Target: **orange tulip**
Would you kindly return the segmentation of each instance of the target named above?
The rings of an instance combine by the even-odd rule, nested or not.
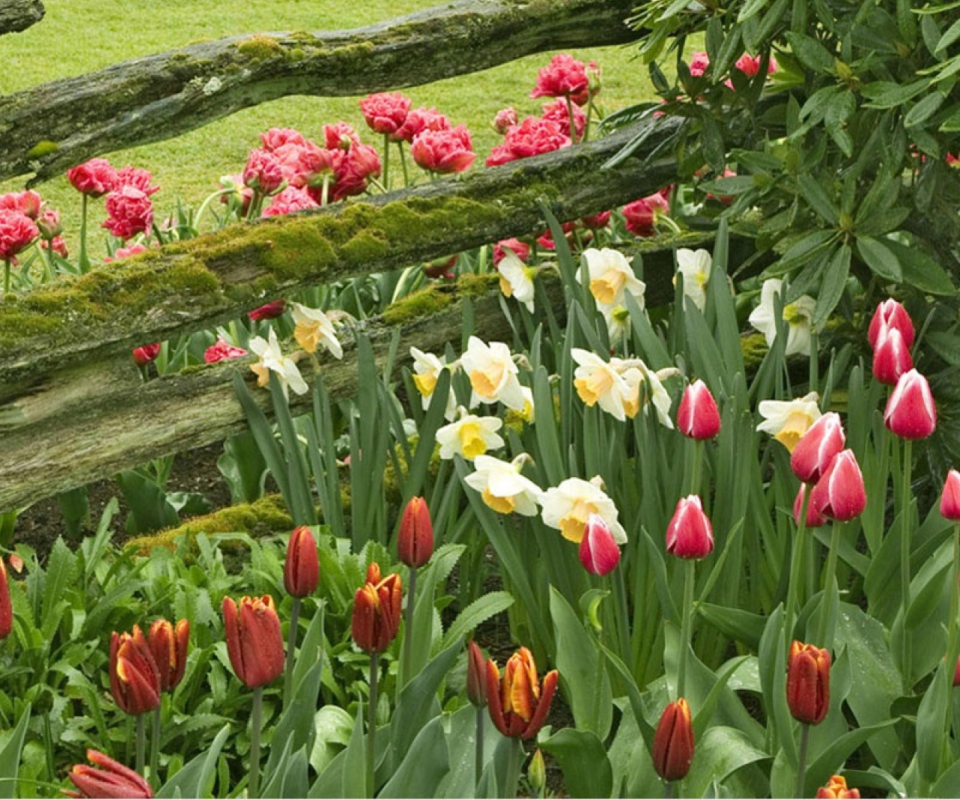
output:
[[[284,667],[284,652],[281,627],[272,597],[265,595],[261,597],[243,597],[238,607],[233,598],[223,597],[223,611],[228,652],[232,666],[239,679],[250,688],[257,688],[272,681],[282,674]]]
[[[352,634],[355,642],[362,649],[371,654],[384,652],[397,634],[401,617],[402,601],[402,584],[399,574],[393,573],[382,579],[378,563],[372,562],[368,568],[365,584],[356,591],[352,620]]]
[[[94,766],[79,764],[73,766],[68,776],[77,788],[79,792],[63,791],[65,795],[76,798],[152,798],[153,794],[148,782],[136,772],[121,764],[99,751],[88,749],[87,758]]]
[[[833,775],[826,786],[818,789],[816,798],[826,798],[842,800],[850,798],[860,798],[860,791],[855,788],[849,790],[844,777],[837,775]]]
[[[126,713],[135,715],[151,711],[158,707],[160,700],[160,678],[156,662],[139,626],[134,625],[132,633],[112,633],[109,666],[111,692],[118,706]]]
[[[190,628],[188,620],[184,619],[177,622],[176,626],[163,618],[152,623],[147,635],[147,642],[157,667],[161,691],[171,691],[181,682],[185,670]]]
[[[820,723],[825,717],[829,708],[829,685],[831,657],[829,651],[794,640],[789,653],[786,691],[788,704],[791,714],[801,722],[815,725]]]
[[[658,775],[665,781],[674,781],[681,780],[688,774],[694,753],[694,737],[689,705],[685,699],[681,698],[674,702],[669,703],[662,714],[655,733],[652,754],[654,767]]]
[[[284,572],[284,582],[286,590],[293,597],[305,597],[311,594],[317,589],[319,578],[319,561],[316,541],[309,527],[301,526],[294,530],[288,543]]]
[[[422,497],[412,497],[405,509],[401,520],[398,541],[399,561],[412,568],[417,568],[427,563],[431,558],[434,547],[434,533],[428,505]]]
[[[507,662],[502,679],[495,661],[487,661],[486,681],[487,695],[492,722],[504,736],[517,737],[527,740],[533,738],[542,726],[549,711],[558,680],[558,672],[554,669],[545,675],[541,686],[538,681],[536,666],[531,652],[523,646]]]
[[[482,653],[475,641],[471,640],[468,644],[467,689],[468,700],[476,707],[481,708],[487,705],[485,674],[485,665]]]

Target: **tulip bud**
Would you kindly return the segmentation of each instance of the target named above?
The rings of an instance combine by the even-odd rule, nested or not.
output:
[[[902,374],[913,369],[912,358],[900,332],[897,328],[882,327],[873,355],[872,370],[874,377],[877,381],[886,385],[894,386]]]
[[[284,582],[287,593],[294,597],[305,597],[312,594],[317,589],[319,578],[319,561],[316,542],[310,527],[300,526],[293,531],[288,544],[284,569]]]
[[[352,620],[352,636],[358,647],[371,654],[384,652],[397,634],[401,617],[402,597],[402,583],[399,575],[395,573],[381,579],[380,569],[377,563],[373,561],[368,568],[366,583],[356,591]]]
[[[468,644],[467,663],[467,695],[470,702],[476,707],[481,708],[487,705],[485,674],[485,664],[481,650],[475,641],[471,640]]]
[[[536,666],[532,655],[527,648],[521,647],[507,662],[502,680],[496,663],[492,660],[487,662],[486,675],[486,688],[491,718],[495,726],[504,736],[517,737],[528,740],[534,737],[542,726],[547,716],[558,681],[558,673],[555,669],[545,675],[541,686],[538,681]]]
[[[12,604],[6,568],[3,558],[0,556],[0,640],[5,638],[12,632],[13,618]]]
[[[719,433],[721,424],[717,405],[711,393],[702,380],[699,379],[687,386],[682,397],[677,416],[677,427],[683,435],[693,439],[702,440],[713,438]]]
[[[828,522],[827,518],[822,515],[814,503],[812,499],[807,505],[807,511],[805,527],[809,529],[823,526]],[[796,525],[800,525],[800,515],[802,508],[803,499],[807,488],[806,484],[801,484],[793,506],[793,517]]]
[[[839,521],[848,521],[860,515],[866,507],[866,496],[862,474],[852,450],[847,449],[837,454],[812,490],[811,501],[817,512],[828,519]]]
[[[249,319],[256,321],[272,319],[279,317],[285,312],[286,302],[284,299],[278,299],[254,309],[248,313]]]
[[[184,619],[177,622],[175,627],[166,619],[160,619],[153,622],[147,634],[147,643],[153,656],[158,672],[160,691],[171,691],[181,682],[185,670],[190,628],[188,620]]]
[[[143,367],[156,359],[160,353],[161,343],[150,344],[132,349],[132,355],[133,359],[137,365]]]
[[[804,483],[816,483],[837,453],[844,449],[845,436],[839,415],[834,412],[829,412],[817,420],[803,435],[791,455],[791,468],[796,476]]]
[[[948,473],[945,481],[942,493],[940,507],[940,512],[943,517],[952,521],[960,521],[960,471],[952,468]],[[0,636],[2,636],[2,631],[0,631]]]
[[[889,430],[899,437],[910,440],[925,438],[933,433],[936,427],[937,415],[936,408],[927,379],[915,369],[911,369],[900,377],[887,403],[884,415],[884,423]]]
[[[83,764],[74,765],[68,774],[69,778],[77,788],[78,792],[63,792],[69,796],[83,798],[152,798],[153,794],[150,786],[145,779],[133,770],[123,765],[101,752],[88,748],[87,758],[94,767]]]
[[[399,560],[407,566],[415,569],[427,563],[431,558],[434,547],[434,539],[433,528],[428,505],[422,497],[414,497],[408,502],[402,516],[398,538]]]
[[[667,552],[682,558],[700,559],[711,553],[714,545],[712,526],[709,519],[703,511],[700,498],[694,494],[679,500],[674,514],[667,528],[666,541]]]
[[[133,715],[144,713],[156,709],[160,702],[160,683],[159,672],[152,654],[139,626],[134,625],[132,633],[112,633],[110,650],[109,673],[111,692],[118,706],[126,713]]]
[[[674,702],[669,703],[662,714],[655,733],[652,751],[654,769],[663,780],[669,782],[681,780],[687,775],[693,758],[695,746],[693,728],[689,705],[685,699],[681,698]]]
[[[955,673],[953,679],[953,687],[960,686],[960,657],[958,657],[957,664],[955,669]]]
[[[907,311],[899,302],[891,298],[879,303],[869,325],[868,334],[868,340],[872,348],[876,348],[880,336],[881,328],[885,327],[898,329],[907,348],[912,347],[915,335],[913,323]]]
[[[579,557],[585,569],[595,575],[602,576],[611,572],[616,566],[620,558],[620,551],[616,541],[606,523],[600,515],[591,512],[588,518],[579,547]]]
[[[231,597],[224,597],[222,606],[228,652],[231,664],[238,678],[251,689],[271,682],[282,674],[285,662],[284,649],[280,622],[271,596],[265,595],[261,597],[243,597],[238,605]]]
[[[540,748],[536,748],[535,752],[531,759],[527,773],[528,781],[536,796],[542,796],[542,791],[546,784],[546,771],[544,759]]]
[[[844,800],[850,798],[860,798],[861,796],[858,789],[848,789],[845,779],[841,776],[837,775],[833,775],[826,786],[819,788],[815,798],[828,798],[832,800]]]
[[[791,713],[800,722],[817,725],[824,719],[829,708],[829,689],[831,656],[827,650],[793,641],[789,654],[786,689],[788,706]]]

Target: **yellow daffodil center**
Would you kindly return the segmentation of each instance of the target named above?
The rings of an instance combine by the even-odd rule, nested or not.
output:
[[[487,371],[475,370],[470,373],[470,378],[471,384],[475,392],[480,396],[487,399],[491,399],[495,397],[503,378],[504,370],[503,364],[495,363],[489,367]]]
[[[808,317],[799,309],[795,303],[785,305],[783,313],[783,317],[791,326],[795,327],[808,323]]]
[[[562,536],[570,541],[579,544],[583,537],[587,520],[591,513],[598,513],[596,505],[581,499],[576,501],[570,512],[560,520],[560,528]]]
[[[590,280],[590,289],[597,301],[606,304],[612,303],[617,295],[626,283],[626,276],[621,272],[614,270],[608,270],[603,276]]]
[[[474,422],[467,422],[460,426],[458,434],[464,456],[469,459],[473,459],[485,453],[487,449],[486,444],[482,435],[480,426]]]
[[[268,367],[261,363],[255,363],[251,365],[251,369],[258,377],[257,385],[262,388],[269,386],[269,373],[270,371]]]
[[[423,397],[428,397],[432,395],[438,380],[437,372],[431,372],[422,374],[413,374],[413,380],[416,387]]]
[[[505,277],[501,275],[499,279],[499,282],[502,293],[507,297],[512,297],[513,293],[513,288],[509,281]]]
[[[512,497],[502,497],[494,496],[490,491],[488,487],[482,491],[482,498],[485,504],[496,512],[503,514],[508,514],[514,511],[516,505]]]
[[[774,438],[786,447],[787,451],[792,453],[802,437],[810,427],[814,420],[806,413],[802,411],[793,411],[788,416],[783,426]]]
[[[319,322],[310,322],[302,321],[297,323],[295,327],[294,336],[299,345],[306,351],[310,353],[314,353],[318,346],[321,335],[320,325]]]
[[[592,371],[587,377],[575,379],[574,383],[579,396],[586,405],[592,406],[613,387],[613,377],[607,369],[598,369]]]

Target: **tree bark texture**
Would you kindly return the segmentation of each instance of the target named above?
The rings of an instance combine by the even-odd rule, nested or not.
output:
[[[33,182],[43,180],[93,156],[176,136],[239,110],[288,95],[348,96],[401,88],[486,69],[532,53],[561,48],[614,44],[629,41],[638,35],[625,24],[634,0],[461,0],[426,11],[350,31],[312,33],[290,32],[226,38],[117,64],[92,74],[53,82],[0,98],[0,135],[4,143],[0,159],[0,180],[34,172]]]
[[[46,12],[41,0],[0,0],[0,35],[22,31],[40,21]]]

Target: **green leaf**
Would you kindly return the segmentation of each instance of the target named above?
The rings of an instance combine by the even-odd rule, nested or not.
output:
[[[937,112],[945,99],[945,95],[939,92],[934,92],[921,99],[906,115],[904,119],[904,126],[909,129],[921,125]]]
[[[832,774],[837,773],[851,754],[872,736],[894,724],[897,720],[891,719],[882,723],[852,730],[836,739],[823,751],[819,755],[808,768],[805,780],[805,796],[813,795],[818,787],[826,784]]]
[[[463,609],[452,623],[444,635],[443,642],[445,646],[464,638],[480,624],[490,618],[510,608],[514,604],[514,599],[510,593],[505,591],[494,591],[483,595]]]
[[[816,252],[830,244],[836,236],[836,232],[828,230],[816,230],[802,238],[788,248],[781,258],[779,263],[785,272],[792,268],[810,260]]]
[[[937,295],[951,296],[956,294],[956,289],[950,276],[937,262],[918,247],[909,247],[893,241],[885,241],[885,246],[889,248],[897,258],[901,266],[904,283],[922,291]]]
[[[564,778],[564,785],[571,797],[601,798],[610,797],[612,792],[613,773],[609,759],[602,743],[593,732],[569,728],[565,728],[548,738],[540,741],[542,749],[553,756],[560,765]]]
[[[446,731],[445,735],[449,758],[450,770],[443,779],[434,796],[449,798],[463,798],[472,797],[479,778],[475,774],[476,737],[478,712],[472,705],[465,705],[452,714],[444,717]],[[492,764],[498,745],[505,740],[490,722],[488,712],[485,708],[479,710],[482,719],[484,763]]]
[[[21,758],[21,753],[31,713],[31,707],[28,703],[23,710],[21,717],[2,751],[0,751],[0,798],[15,798],[18,794],[18,776]]]
[[[794,54],[803,65],[811,70],[825,74],[833,74],[835,70],[835,58],[819,42],[812,38],[794,31],[788,31],[785,35]]]
[[[767,621],[766,617],[739,609],[702,602],[696,605],[697,613],[722,634],[743,644],[751,650],[757,649]]]
[[[361,701],[358,706],[352,734],[348,745],[342,756],[342,780],[340,792],[340,796],[344,798],[365,798],[373,796],[374,792],[367,788],[366,750],[368,745],[368,737],[364,733],[363,711],[364,705]]]
[[[300,751],[311,752],[313,745],[315,714],[320,691],[322,668],[322,661],[318,658],[305,677],[296,687],[296,694],[284,711],[274,731],[264,775],[269,776],[284,769],[282,761],[277,759],[282,752],[296,753]]]
[[[902,273],[899,262],[893,252],[880,240],[867,236],[858,236],[856,242],[857,253],[863,262],[879,277],[890,282],[898,283],[902,281]]]
[[[728,727],[711,727],[696,743],[696,750],[689,774],[684,782],[683,790],[686,797],[704,797],[712,783],[720,784],[730,775],[743,766],[770,758],[769,754],[755,747],[741,731]]]
[[[696,712],[693,722],[695,734],[698,739],[702,736],[710,721],[714,711],[727,684],[734,672],[747,660],[748,656],[743,656],[738,659],[734,659],[727,663],[718,675],[714,684],[709,693]]]
[[[428,723],[416,736],[405,757],[391,777],[379,792],[378,797],[389,798],[430,798],[435,796],[442,780],[450,770],[447,741],[442,726],[442,718],[437,716]]]
[[[62,538],[58,538],[51,551],[45,571],[41,627],[44,637],[48,640],[52,639],[59,625],[65,608],[63,601],[68,590],[77,578],[76,556],[64,542]]]
[[[944,743],[943,739],[946,728],[946,717],[951,708],[951,682],[955,665],[948,668],[946,662],[942,661],[925,693],[918,709],[916,724],[917,764],[918,771],[923,780],[933,782],[937,780]]]
[[[183,767],[159,789],[155,796],[159,798],[188,797],[197,798],[210,796],[218,758],[231,729],[229,724],[225,724],[219,731],[208,749],[195,757]],[[225,787],[220,786],[221,791],[225,791]],[[0,759],[0,764],[6,763]]]
[[[817,300],[813,321],[814,328],[819,329],[830,315],[842,297],[849,274],[852,252],[849,245],[843,244],[836,252],[831,259],[825,273]]]
[[[959,39],[960,39],[960,20],[956,20],[941,36],[935,48],[935,52],[943,51]]]
[[[781,604],[769,617],[760,644],[758,658],[765,707],[768,719],[772,718],[773,725],[782,747],[787,763],[795,771],[798,763],[798,756],[793,731],[792,719],[786,700],[786,665],[787,645],[783,630],[784,625],[783,621],[784,611]]]
[[[353,717],[345,710],[337,705],[329,704],[322,707],[316,711],[314,723],[315,736],[312,750],[309,760],[310,764],[316,772],[321,773],[340,750],[348,745],[353,728],[354,722]]]
[[[288,477],[279,445],[273,434],[273,430],[264,413],[250,393],[241,374],[236,371],[233,376],[233,385],[234,391],[242,407],[252,434],[285,501],[290,506],[290,490]]]
[[[418,432],[419,436],[417,447],[403,482],[403,493],[405,501],[421,493],[434,450],[437,429],[444,424],[444,413],[449,395],[449,388],[452,375],[450,370],[444,369],[440,373],[426,414]]]
[[[868,84],[861,88],[861,94],[871,101],[864,107],[879,109],[893,108],[902,105],[917,95],[923,92],[929,87],[930,82],[927,78],[907,84],[889,81],[879,81]]]
[[[798,177],[797,182],[803,197],[811,208],[820,216],[830,224],[836,226],[839,221],[839,211],[819,181],[809,174],[803,174]]]

